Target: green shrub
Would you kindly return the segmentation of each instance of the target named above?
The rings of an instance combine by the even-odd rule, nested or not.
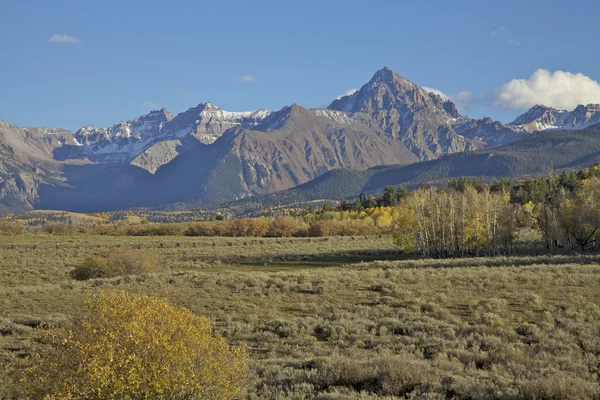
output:
[[[45,224],[43,228],[45,232],[55,235],[70,235],[76,233],[76,228],[74,225],[65,223],[55,222],[50,222]]]
[[[156,272],[157,266],[156,260],[150,255],[141,251],[133,249],[111,249],[110,251],[106,250],[97,255],[91,256],[85,259],[83,263],[74,269],[71,273],[71,277],[76,280],[86,280],[98,278],[109,278],[118,276],[133,275],[137,275]]]

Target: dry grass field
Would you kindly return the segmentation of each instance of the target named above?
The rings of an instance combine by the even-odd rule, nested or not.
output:
[[[221,334],[232,344],[246,346],[251,354],[252,383],[249,392],[250,399],[389,399],[412,398],[445,399],[588,399],[600,398],[600,255],[594,253],[437,260],[410,260],[396,250],[389,237],[271,238],[123,237],[79,235],[57,236],[40,233],[0,237],[0,398],[13,399],[16,389],[8,384],[8,374],[26,357],[41,322],[65,324],[91,290],[121,290],[160,297],[212,320]],[[116,248],[131,248],[158,261],[158,273],[80,281],[71,280],[70,272],[92,254]]]

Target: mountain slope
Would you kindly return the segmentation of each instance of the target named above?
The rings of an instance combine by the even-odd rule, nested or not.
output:
[[[343,114],[331,111],[313,110],[293,105],[269,116],[253,130],[240,127],[229,129],[211,145],[205,145],[197,141],[181,146],[176,142],[168,144],[171,152],[178,152],[178,146],[186,149],[158,168],[148,167],[153,156],[146,152],[133,163],[147,163],[146,168],[137,168],[129,164],[98,164],[65,167],[64,172],[68,185],[44,186],[38,207],[47,209],[65,208],[75,211],[97,211],[157,205],[184,200],[197,205],[211,205],[253,195],[285,189],[304,183],[330,170],[340,168],[354,168],[363,169],[382,164],[405,164],[417,161],[416,157],[400,142],[388,136],[367,118],[350,118]]]
[[[503,144],[523,137],[524,130],[487,119],[475,120],[460,115],[451,101],[444,101],[437,95],[429,93],[415,84],[403,78],[388,68],[384,68],[375,73],[371,80],[356,93],[333,102],[328,109],[319,110],[313,116],[326,115],[342,120],[370,120],[370,126],[364,131],[383,130],[388,136],[399,140],[412,151],[419,160],[432,159],[445,154]],[[175,116],[162,109],[125,122],[120,122],[108,128],[85,126],[74,134],[74,139],[78,146],[69,146],[57,152],[57,157],[62,160],[70,158],[84,158],[97,162],[130,162],[158,143],[165,141],[178,141],[190,135],[206,145],[212,144],[229,129],[268,130],[282,127],[285,122],[276,120],[283,110],[276,112],[261,109],[251,112],[228,112],[209,103],[201,104]],[[152,151],[151,173],[180,154],[173,151],[172,145],[156,146]],[[138,160],[133,164],[144,169],[146,164]]]
[[[40,184],[51,181],[57,177],[58,164],[53,158],[54,150],[64,145],[75,145],[71,132],[62,129],[48,128],[22,128],[4,121],[0,120],[0,215],[9,212],[29,210],[34,207],[38,200],[38,191]]]
[[[336,200],[344,198],[355,198],[362,192],[369,193],[376,192],[380,193],[384,186],[402,184],[412,188],[424,183],[445,185],[448,179],[464,176],[476,177],[484,182],[488,182],[505,177],[514,178],[532,175],[542,175],[563,169],[579,169],[600,161],[600,123],[582,130],[572,130],[536,133],[523,140],[495,148],[448,155],[435,160],[415,163],[404,166],[380,166],[360,171],[356,170],[342,169],[329,172],[311,181],[292,189],[238,201],[225,206],[239,213],[258,211],[268,207],[322,199]]]
[[[129,121],[120,122],[108,128],[102,128],[95,126],[85,126],[73,134],[76,146],[68,146],[58,154],[59,159],[78,158],[84,158],[100,162],[116,162],[125,163],[130,162],[157,143],[180,140],[190,136],[205,144],[211,144],[227,130],[238,126],[253,127],[262,121],[271,112],[263,109],[250,112],[228,112],[209,103],[202,103],[174,116],[164,109],[154,111]],[[168,153],[172,153],[169,145],[156,147],[153,152],[157,159],[164,158],[166,162],[170,161],[169,157],[162,157],[159,153],[159,149],[163,149]],[[144,168],[144,164],[136,163],[139,167]],[[153,162],[153,168],[157,169],[157,165]]]

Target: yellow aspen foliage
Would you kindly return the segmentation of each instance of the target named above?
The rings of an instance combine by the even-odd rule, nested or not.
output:
[[[387,228],[391,226],[393,221],[393,216],[389,213],[386,212],[379,214],[375,222],[377,226],[383,228]]]
[[[394,214],[392,234],[396,245],[405,251],[409,252],[414,250],[417,246],[416,237],[414,233],[417,222],[417,219],[412,208],[406,207],[399,207]]]
[[[583,251],[590,242],[597,240],[600,235],[600,179],[596,177],[592,177],[581,181],[581,187],[578,189],[573,198],[567,198],[563,199],[558,208],[558,217],[561,226],[567,235],[570,235],[572,238]]]
[[[522,205],[522,210],[526,213],[530,215],[533,213],[535,206],[535,205],[532,201],[528,201],[527,203]]]
[[[378,216],[377,221],[384,215],[392,215],[392,232],[396,245],[407,251],[416,250],[424,255],[441,257],[468,254],[496,254],[500,251],[509,251],[515,239],[516,226],[515,221],[515,213],[508,196],[483,190],[479,191],[473,188],[467,188],[463,191],[449,190],[439,190],[431,188],[418,190],[405,197],[402,203],[388,214],[382,213]]]
[[[383,228],[389,228],[392,224],[392,207],[378,207],[373,214],[372,217],[378,227]]]
[[[91,296],[71,329],[46,328],[41,346],[29,360],[29,365],[21,375],[20,384],[27,396],[34,399],[231,399],[244,397],[248,382],[248,353],[240,348],[229,346],[224,339],[215,334],[210,321],[187,310],[176,308],[157,298],[134,295],[123,292],[106,291]]]
[[[387,228],[391,227],[393,221],[393,217],[394,207],[376,207],[365,210],[365,215],[370,217],[374,221],[375,225],[381,228]]]

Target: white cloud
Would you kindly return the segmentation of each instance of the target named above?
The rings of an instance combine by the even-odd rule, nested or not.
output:
[[[347,90],[344,94],[337,96],[336,99],[337,100],[341,99],[342,97],[349,96],[353,94],[359,90],[355,88],[353,89]]]
[[[443,100],[448,100],[452,101],[460,112],[464,112],[469,110],[470,106],[473,101],[472,92],[466,91],[461,91],[452,95],[448,95],[441,91],[440,90],[428,87],[423,87],[424,90],[431,93],[439,95]]]
[[[48,41],[51,43],[62,43],[77,44],[81,43],[77,37],[64,34],[65,35],[54,34]]]
[[[499,26],[501,27],[498,27],[494,30],[490,32],[491,37],[492,36],[495,36],[503,32],[504,32],[505,28],[503,26]]]
[[[423,86],[422,88],[426,91],[430,93],[436,94],[440,96],[444,100],[448,100],[448,95],[437,89],[432,88]]]
[[[232,80],[240,82],[247,82],[245,83],[257,82],[258,80],[252,76],[250,75],[243,75],[241,76],[233,77]]]
[[[464,111],[468,111],[473,101],[473,96],[472,92],[468,91],[461,91],[457,93],[449,96],[449,99],[456,105],[459,110]]]
[[[497,36],[504,36],[504,37],[508,36],[508,37],[512,36],[508,31],[508,35],[507,32],[505,28],[506,27],[500,26],[494,30],[490,32],[490,36],[494,37]],[[504,43],[508,46],[513,47],[520,46],[520,41],[514,38],[512,39],[506,40]]]
[[[144,102],[143,105],[146,108],[154,109],[158,109],[160,107],[156,103],[147,101],[149,102]]]
[[[537,104],[541,104],[560,109],[572,109],[581,104],[600,103],[600,83],[581,73],[573,73],[559,70],[552,72],[545,69],[538,69],[527,79],[514,79],[498,88],[493,95],[493,105],[500,108],[522,109],[529,108]]]

